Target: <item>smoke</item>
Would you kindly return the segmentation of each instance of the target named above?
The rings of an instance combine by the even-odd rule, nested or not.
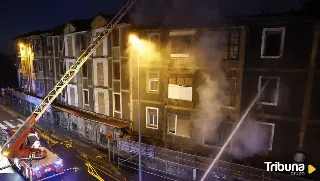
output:
[[[268,133],[268,129],[262,124],[258,124],[253,118],[249,117],[243,122],[243,123],[236,134],[235,135],[232,141],[232,148],[228,150],[232,155],[239,159],[242,159],[253,156],[258,153],[266,151],[267,145],[268,147],[270,135]]]
[[[211,21],[218,20],[219,10],[218,12],[218,7],[214,1],[210,0],[200,0],[196,1],[192,0],[167,0],[163,1],[151,0],[142,0],[138,1],[135,9],[130,15],[132,20],[138,25],[157,26],[193,26],[206,25],[210,23]]]

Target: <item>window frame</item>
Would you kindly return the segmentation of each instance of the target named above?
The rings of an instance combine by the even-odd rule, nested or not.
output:
[[[262,78],[269,79],[276,79],[277,81],[276,90],[276,94],[274,102],[268,103],[270,102],[261,102],[259,97],[259,104],[271,106],[276,106],[278,105],[279,95],[280,85],[281,81],[279,80],[281,80],[280,77],[270,76],[259,76],[258,88],[258,92],[260,91],[262,87],[261,87],[262,85],[261,84]]]
[[[113,112],[115,112],[121,114],[122,107],[121,106],[121,94],[119,93],[115,93],[114,91],[113,96]],[[119,95],[119,104],[120,110],[116,110],[115,107],[116,102],[115,101],[115,95]]]
[[[159,123],[159,108],[153,107],[146,107],[146,128],[154,129],[158,129]],[[156,124],[149,124],[149,122],[148,122],[150,117],[149,117],[150,115],[148,110],[152,110],[152,109],[157,111],[157,120],[156,118],[157,124],[155,125]],[[154,119],[153,122],[154,123]]]
[[[147,86],[147,92],[150,93],[158,93],[159,91],[159,82],[160,84],[159,78],[160,80],[159,76],[159,72],[154,72],[150,71],[152,72],[147,72],[147,83],[148,81]],[[157,81],[158,83],[157,90],[152,90],[151,87],[151,82],[153,81]],[[150,78],[150,74],[157,74],[157,78]]]
[[[271,126],[272,129],[270,137],[269,146],[267,150],[268,151],[272,151],[273,145],[274,131],[275,127],[275,123],[263,122],[259,121],[255,121],[256,124],[260,124],[267,125]]]
[[[240,47],[240,30],[230,30],[228,34],[228,59],[233,60],[237,60],[239,59]],[[238,47],[237,52],[237,57],[233,58],[234,57],[230,57],[231,47],[236,47],[234,46]],[[232,33],[237,33],[238,37],[238,41],[235,43],[231,43],[231,37]]]
[[[88,106],[89,106],[90,102],[89,97],[89,89],[83,89],[83,105]],[[87,99],[88,101],[86,104],[85,100],[85,96],[87,95]],[[86,95],[85,93],[86,91],[87,93]]]
[[[260,51],[261,55],[261,58],[266,59],[264,58],[275,59],[282,57],[283,55],[284,44],[285,36],[285,27],[280,27],[276,28],[263,28],[262,35],[261,52]],[[279,49],[280,54],[277,56],[265,56],[264,53],[266,46],[265,47],[266,37],[266,32],[276,32],[279,31],[281,32],[281,38],[280,51]]]
[[[175,114],[169,113],[167,115],[167,126],[168,124],[167,129],[167,134],[176,135],[177,133],[177,127],[178,117],[177,116],[179,115]],[[174,115],[175,117],[175,132],[174,133],[170,132],[169,123],[169,115]]]
[[[112,72],[113,80],[121,80],[121,66],[120,62],[116,61],[113,61],[112,64],[113,74]],[[119,78],[116,78],[115,73],[116,73],[115,70],[115,66],[116,68],[115,64],[118,64],[119,72],[118,70],[119,76]]]

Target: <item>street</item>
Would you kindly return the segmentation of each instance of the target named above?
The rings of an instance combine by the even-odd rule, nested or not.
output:
[[[92,176],[88,173],[88,169],[85,163],[86,163],[85,159],[81,157],[78,153],[71,149],[67,149],[64,145],[52,145],[52,151],[62,158],[64,165],[64,169],[76,167],[78,171],[71,170],[60,176],[48,180],[64,181],[85,180],[98,180]],[[0,129],[17,129],[23,122],[23,120],[14,115],[9,113],[1,108],[0,111]],[[20,174],[11,168],[8,168],[1,171],[0,177],[0,181],[13,180],[18,181],[23,180]],[[97,168],[95,163],[91,163],[97,172],[99,176],[105,180],[116,181],[121,180],[114,175],[117,175],[113,173],[110,170],[102,168]],[[3,167],[10,163],[4,157],[0,162],[2,167]],[[44,140],[41,140],[42,144],[43,145],[47,146]]]

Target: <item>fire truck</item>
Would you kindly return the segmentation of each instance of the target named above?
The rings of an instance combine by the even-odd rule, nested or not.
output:
[[[1,155],[7,157],[11,163],[13,163],[22,172],[25,177],[31,180],[38,179],[44,176],[46,172],[54,171],[63,173],[62,166],[62,160],[57,156],[44,147],[40,147],[40,143],[35,144],[37,135],[32,133],[32,128],[46,111],[55,99],[72,79],[83,65],[86,62],[96,49],[112,31],[124,16],[132,7],[135,4],[136,0],[128,0],[122,8],[103,29],[99,35],[95,38],[93,42],[78,58],[66,73],[62,77],[31,114],[20,128],[13,132],[8,132],[8,141],[2,146]]]

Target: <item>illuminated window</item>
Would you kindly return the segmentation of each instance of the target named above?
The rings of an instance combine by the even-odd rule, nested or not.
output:
[[[159,74],[157,73],[148,73],[148,91],[151,92],[158,92],[159,90]]]
[[[263,30],[262,37],[261,54],[261,58],[278,58],[282,56],[284,44],[285,32],[285,28],[283,27],[279,28],[264,28]]]
[[[193,92],[192,94],[193,88],[193,78],[175,77],[171,77],[169,78],[168,91],[168,97],[169,99],[173,99],[189,101],[191,102],[193,99]]]
[[[146,107],[146,126],[147,128],[158,129],[158,113],[159,109],[157,108],[150,107]]]

